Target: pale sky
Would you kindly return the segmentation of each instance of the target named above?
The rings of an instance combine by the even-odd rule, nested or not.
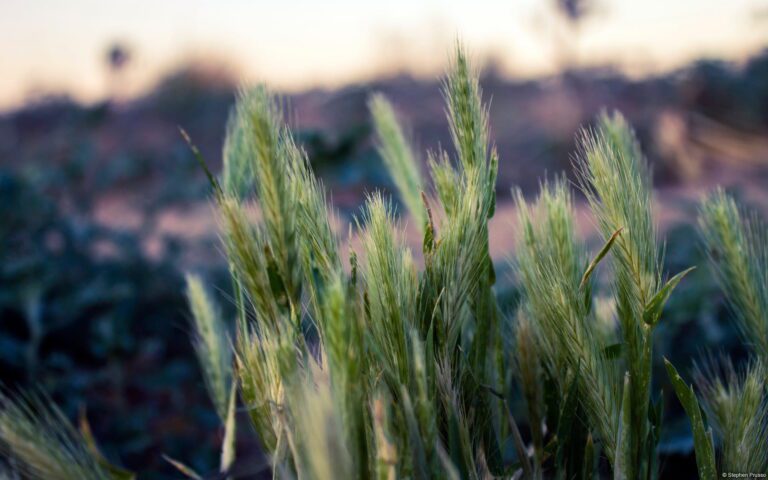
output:
[[[139,93],[150,86],[160,74],[190,58],[222,59],[238,69],[243,81],[267,81],[277,89],[294,90],[317,86],[334,86],[369,79],[394,67],[424,76],[434,76],[445,67],[448,50],[458,35],[478,58],[492,56],[501,61],[505,73],[525,78],[555,71],[563,29],[551,8],[552,0],[463,1],[411,0],[284,0],[277,2],[234,0],[0,0],[0,110],[18,105],[35,92],[64,91],[85,102],[103,98],[109,86],[104,59],[107,46],[118,40],[130,46],[134,58],[126,72],[130,93]],[[577,42],[568,42],[582,64],[615,63],[632,73],[639,74],[666,70],[702,56],[740,60],[768,45],[768,0],[597,0],[595,13],[582,25]]]

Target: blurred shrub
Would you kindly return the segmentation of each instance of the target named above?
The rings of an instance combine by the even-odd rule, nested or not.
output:
[[[149,262],[142,253],[140,241],[133,235],[105,230],[77,217],[65,217],[53,201],[24,179],[3,172],[0,177],[0,305],[0,377],[6,386],[33,386],[49,392],[72,418],[87,403],[88,414],[107,453],[119,451],[126,464],[161,473],[164,466],[156,452],[191,455],[201,468],[213,461],[212,444],[203,440],[215,419],[200,388],[202,381],[194,363],[194,354],[185,334],[183,280],[167,258],[159,263]]]
[[[697,62],[685,71],[681,87],[681,95],[687,107],[723,122],[751,129],[768,126],[768,49],[750,59],[741,69],[723,61],[705,60]]]
[[[173,120],[179,123],[186,123],[200,117],[214,115],[220,118],[224,118],[233,98],[237,83],[226,67],[199,63],[190,63],[170,73],[161,80],[146,100],[161,117]]]

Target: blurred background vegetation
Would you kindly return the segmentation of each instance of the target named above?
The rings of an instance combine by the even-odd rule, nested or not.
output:
[[[238,72],[213,58],[194,60],[161,77],[153,86],[127,98],[120,94],[136,53],[120,42],[107,45],[103,59],[109,85],[103,99],[85,102],[60,93],[39,94],[0,114],[0,380],[6,387],[33,386],[48,391],[73,419],[83,408],[106,453],[147,478],[162,478],[174,471],[162,461],[162,452],[205,472],[215,468],[220,435],[217,418],[205,394],[189,338],[188,314],[183,295],[183,272],[198,271],[217,287],[226,307],[229,287],[206,180],[177,129],[186,129],[214,170],[218,171],[227,116],[240,82]],[[555,72],[524,78],[507,73],[495,54],[484,61],[482,84],[490,105],[492,135],[501,156],[498,187],[499,206],[491,228],[491,250],[501,269],[513,243],[511,186],[534,194],[542,177],[569,171],[578,127],[590,124],[600,109],[620,109],[632,124],[653,167],[657,196],[657,219],[667,237],[666,270],[675,272],[693,264],[700,266],[677,290],[657,331],[658,379],[666,379],[660,360],[664,354],[683,371],[706,351],[725,352],[737,358],[744,353],[691,225],[698,197],[718,183],[765,213],[768,206],[768,50],[753,51],[743,59],[701,59],[659,72],[631,76],[616,64],[584,62],[565,43],[558,50]],[[284,94],[298,137],[339,209],[339,234],[346,236],[348,222],[359,210],[365,191],[394,189],[374,148],[366,103],[371,92],[383,92],[392,101],[420,151],[450,143],[437,79],[396,69],[348,85],[295,90]],[[693,471],[692,442],[686,421],[676,402],[668,402],[668,426],[662,441],[664,477],[677,478],[680,471]],[[550,14],[562,16],[566,40],[582,34],[585,18],[607,6],[572,0],[555,2]],[[499,292],[513,311],[517,297],[514,283],[500,274]],[[582,235],[597,242],[590,218],[581,221]],[[240,429],[251,449],[258,457],[258,446],[246,429]]]

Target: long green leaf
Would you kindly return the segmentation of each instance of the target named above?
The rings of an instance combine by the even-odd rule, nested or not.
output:
[[[591,434],[588,434],[586,445],[584,451],[584,456],[582,474],[582,480],[590,480],[594,477],[595,463],[595,457],[596,459],[594,442]]]
[[[568,466],[567,458],[570,445],[568,441],[572,435],[574,423],[578,406],[578,386],[577,381],[578,375],[577,371],[565,392],[565,396],[562,405],[557,426],[557,432],[558,444],[556,455],[556,463],[558,470],[566,470]]]
[[[456,467],[453,463],[449,455],[446,451],[441,442],[437,442],[436,451],[439,459],[444,470],[445,477],[451,480],[459,480],[462,478],[459,473]]]
[[[631,436],[632,419],[631,418],[631,385],[628,371],[624,378],[620,420],[617,435],[615,459],[613,467],[615,480],[625,480],[631,478],[632,474],[630,473],[635,466],[632,465]]]
[[[622,227],[614,232],[609,238],[595,257],[588,266],[581,279],[580,286],[579,288],[583,288],[589,279],[599,263],[608,253],[618,237],[622,232],[624,228]]]
[[[87,447],[102,468],[105,469],[112,480],[133,480],[137,477],[135,473],[111,463],[103,456],[94,436],[86,415],[85,410],[81,410],[79,421],[79,430]]]
[[[214,191],[215,196],[219,197],[223,194],[223,190],[215,176],[212,173],[208,167],[207,163],[196,145],[192,141],[190,136],[183,128],[179,127],[179,132],[187,144],[196,160],[203,170],[208,180]]]
[[[413,406],[407,391],[403,385],[401,392],[404,412],[408,431],[408,439],[412,457],[414,478],[419,479],[428,479],[430,470],[428,465],[424,446]]]
[[[505,404],[507,417],[511,432],[513,433],[513,441],[517,454],[518,458],[523,470],[524,478],[533,478],[533,469],[528,456],[524,442],[514,419],[508,406]]]
[[[653,326],[658,322],[665,304],[670,296],[672,292],[682,279],[684,277],[697,267],[691,267],[677,274],[666,282],[666,283],[654,296],[646,305],[643,312],[643,319],[646,324]]]
[[[693,390],[689,385],[685,383],[673,365],[665,358],[665,365],[671,382],[679,399],[685,410],[691,423],[697,464],[700,479],[705,480],[713,480],[717,477],[715,463],[715,453],[711,435],[707,430],[704,424],[701,410]]]
[[[181,462],[163,454],[162,457],[164,460],[170,464],[186,477],[195,480],[203,480],[202,476],[196,472],[190,467]]]
[[[235,457],[236,424],[235,419],[237,391],[237,382],[233,381],[230,392],[226,419],[225,426],[224,437],[222,442],[222,446],[220,464],[220,471],[223,473],[228,472],[234,462]]]

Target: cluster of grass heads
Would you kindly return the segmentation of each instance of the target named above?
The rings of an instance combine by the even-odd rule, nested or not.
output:
[[[768,471],[768,399],[765,394],[768,387],[768,298],[768,227],[756,214],[739,207],[733,198],[719,189],[702,203],[700,210],[699,225],[713,269],[730,305],[733,316],[752,355],[750,360],[744,367],[735,367],[728,358],[709,359],[695,369],[695,378],[707,417],[717,433],[720,446],[720,464],[722,472],[755,473]]]
[[[213,403],[224,427],[220,475],[235,477],[235,410],[239,404],[248,413],[276,476],[288,478],[592,478],[610,473],[617,479],[657,479],[662,400],[651,395],[654,329],[661,319],[665,303],[688,269],[668,278],[662,270],[662,246],[652,220],[650,172],[633,133],[620,114],[602,115],[594,129],[581,132],[576,165],[580,184],[606,243],[593,255],[576,237],[572,193],[564,178],[543,183],[538,198],[530,202],[514,191],[518,207],[516,256],[511,262],[523,295],[516,311],[501,311],[494,292],[495,272],[489,253],[488,222],[495,212],[498,157],[489,142],[488,118],[477,77],[459,47],[443,86],[455,153],[430,153],[431,189],[424,185],[413,153],[388,101],[377,95],[370,104],[382,156],[391,171],[401,197],[423,235],[421,270],[404,240],[403,228],[390,201],[379,193],[370,194],[356,224],[361,249],[343,259],[323,189],[285,123],[279,103],[264,87],[241,92],[229,124],[221,181],[210,175],[237,304],[236,329],[230,336],[219,311],[198,278],[188,277],[188,294],[196,332],[195,345]],[[765,391],[768,299],[764,231],[754,220],[744,220],[732,200],[719,193],[702,206],[702,228],[724,286],[747,338],[755,345],[756,359],[743,370],[713,361],[697,369],[705,416],[693,391],[668,364],[675,389],[691,419],[701,478],[716,476],[713,436],[704,417],[717,427],[722,471],[765,469],[766,413]],[[59,470],[63,478],[115,477],[115,469],[83,445],[93,444],[73,429],[47,425],[46,404],[3,397],[0,437],[6,450],[33,474],[44,477],[59,464],[72,463],[78,472]],[[597,308],[594,273],[602,260],[610,259],[609,308]],[[509,407],[518,388],[527,406],[530,445],[523,438]],[[168,459],[190,478],[203,478],[179,462]]]

